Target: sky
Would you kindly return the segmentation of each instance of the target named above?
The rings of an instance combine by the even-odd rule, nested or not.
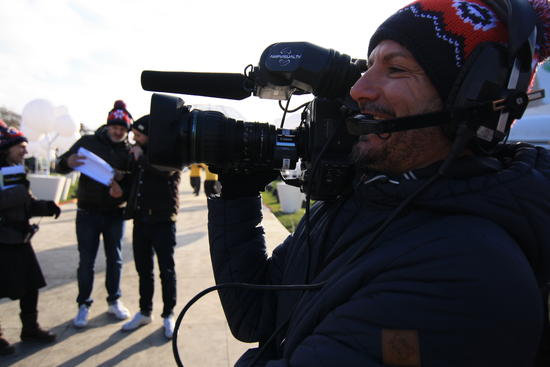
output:
[[[261,53],[274,42],[306,41],[325,48],[331,48],[356,58],[365,58],[370,36],[383,20],[410,1],[406,0],[368,1],[343,0],[326,2],[307,0],[250,1],[246,0],[93,0],[0,0],[0,105],[20,114],[27,103],[36,99],[47,99],[55,106],[65,106],[72,118],[77,122],[92,128],[102,125],[115,100],[123,99],[135,119],[149,112],[151,92],[144,91],[139,83],[142,70],[218,72],[242,73],[248,64],[258,65]],[[241,101],[234,101],[185,95],[180,97],[188,104],[225,105],[236,110],[249,121],[272,122],[283,114],[276,101],[250,97]],[[297,106],[313,97],[305,96],[291,101],[291,106]]]

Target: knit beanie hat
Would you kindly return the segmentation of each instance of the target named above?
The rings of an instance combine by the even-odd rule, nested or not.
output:
[[[139,131],[143,134],[148,136],[149,122],[150,120],[149,115],[144,115],[134,122],[131,129],[135,129]]]
[[[126,109],[126,104],[121,100],[115,101],[113,109],[109,112],[107,120],[107,125],[119,125],[124,127],[128,130],[130,130],[132,122],[132,117],[130,113]]]
[[[494,11],[481,0],[417,0],[400,10],[385,21],[377,30],[372,37],[369,44],[369,55],[376,46],[383,40],[394,40],[409,50],[427,75],[438,92],[442,100],[446,101],[461,69],[473,50],[480,44],[484,42],[493,42],[505,45],[508,38],[508,32],[505,23],[497,17]],[[539,30],[543,31],[537,46],[537,61],[542,61],[550,55],[550,7],[547,0],[529,0],[535,11],[539,20]]]
[[[2,120],[0,120],[0,150],[8,149],[9,148],[22,142],[26,142],[28,141],[22,132],[13,127],[8,127],[6,123]]]

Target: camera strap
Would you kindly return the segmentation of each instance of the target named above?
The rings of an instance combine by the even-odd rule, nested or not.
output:
[[[418,129],[453,123],[467,122],[474,131],[479,127],[484,126],[484,122],[492,120],[495,112],[508,113],[514,118],[521,118],[528,104],[533,101],[544,98],[544,90],[538,90],[528,93],[517,91],[512,92],[507,98],[482,103],[466,108],[451,110],[447,110],[384,120],[373,120],[371,115],[359,114],[346,119],[346,124],[349,134],[354,135],[381,134],[407,130]],[[506,131],[497,131],[504,135]]]

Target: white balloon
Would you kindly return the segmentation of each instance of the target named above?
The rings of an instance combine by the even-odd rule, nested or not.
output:
[[[34,142],[39,140],[43,137],[43,133],[37,130],[30,127],[26,124],[22,123],[20,127],[22,132],[29,141],[30,142]]]
[[[22,124],[28,126],[29,128],[41,133],[47,133],[52,131],[54,122],[54,107],[48,100],[42,99],[37,99],[31,101],[24,106],[22,113]]]
[[[62,106],[56,106],[54,109],[54,118],[57,118],[64,115],[69,115],[68,110],[66,106],[60,105]]]
[[[81,136],[77,131],[76,133],[71,136],[67,137],[63,136],[58,137],[53,143],[52,146],[55,151],[56,147],[58,150],[58,155],[60,155],[67,151]]]
[[[70,137],[74,135],[78,130],[78,126],[74,120],[67,114],[59,116],[55,119],[55,124],[54,129],[60,136],[65,137]]]
[[[27,157],[35,157],[39,158],[47,156],[46,151],[39,142],[35,141],[33,141],[28,143],[27,147],[27,151],[28,151]]]

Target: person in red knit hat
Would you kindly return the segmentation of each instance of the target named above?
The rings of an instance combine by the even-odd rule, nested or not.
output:
[[[107,266],[106,271],[106,281],[108,313],[120,320],[127,319],[130,313],[120,300],[122,293],[120,287],[122,268],[122,240],[124,232],[123,210],[125,203],[120,185],[123,185],[130,158],[130,145],[127,138],[133,119],[122,100],[117,100],[107,116],[106,124],[98,128],[94,134],[81,137],[70,149],[58,158],[56,169],[58,173],[66,174],[83,164],[83,157],[78,154],[79,148],[83,147],[97,155],[115,169],[115,175],[109,187],[85,175],[80,176],[77,190],[78,208],[76,220],[76,230],[79,254],[79,263],[77,271],[78,289],[77,303],[78,311],[73,321],[74,327],[81,328],[87,326],[90,308],[93,302],[92,294],[94,278],[94,265],[98,250],[100,236],[103,236],[103,241]]]
[[[37,200],[29,190],[29,183],[26,179],[23,166],[24,158],[27,153],[27,138],[17,129],[6,125],[4,121],[0,120],[0,169],[12,166],[20,166],[23,173],[7,175],[0,174],[0,226],[0,298],[19,299],[21,312],[20,317],[22,322],[21,341],[54,342],[56,335],[41,328],[37,322],[38,312],[38,289],[46,285],[45,280],[30,241],[37,228],[30,225],[29,218],[36,216],[59,216],[61,211],[54,201]],[[11,354],[15,349],[3,336],[0,328],[0,355]]]

